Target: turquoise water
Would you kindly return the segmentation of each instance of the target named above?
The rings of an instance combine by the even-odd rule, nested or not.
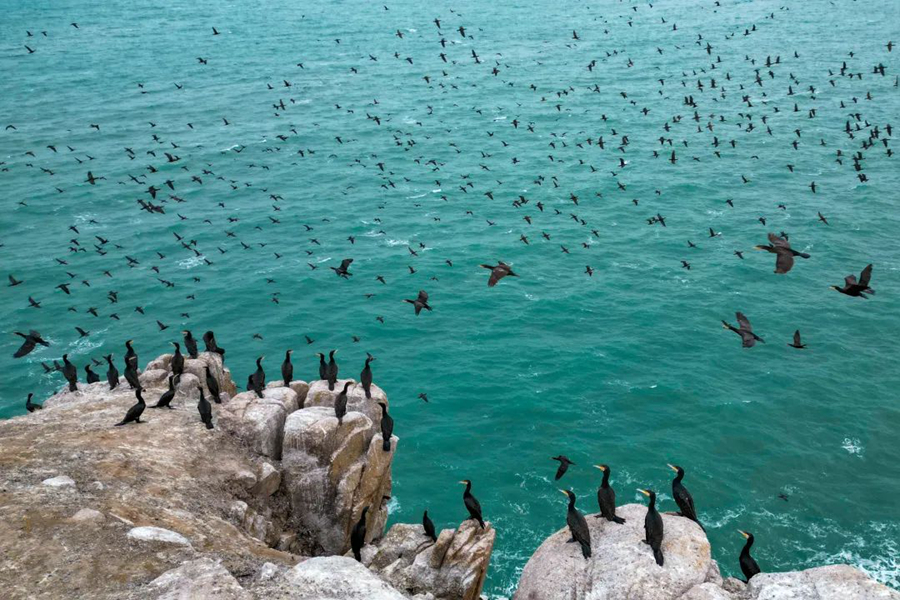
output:
[[[486,593],[509,596],[521,567],[544,537],[565,524],[565,502],[552,479],[560,452],[576,462],[562,482],[578,493],[580,509],[594,511],[599,462],[610,463],[620,502],[638,501],[637,485],[669,492],[668,461],[681,464],[723,571],[736,574],[741,528],[756,534],[755,554],[763,570],[788,570],[841,560],[859,565],[886,583],[900,587],[897,367],[900,169],[881,142],[900,113],[897,48],[898,2],[721,1],[558,3],[382,3],[208,2],[5,2],[1,21],[3,85],[0,142],[2,270],[25,283],[0,289],[2,331],[0,416],[21,415],[28,391],[46,397],[63,382],[40,367],[67,352],[79,367],[134,340],[142,363],[166,351],[180,329],[215,330],[237,381],[244,381],[259,353],[274,380],[285,348],[294,348],[295,374],[313,379],[317,352],[339,347],[341,374],[357,376],[367,351],[377,356],[374,379],[389,393],[398,436],[392,520],[418,522],[425,507],[438,526],[453,526],[466,516],[458,480],[467,478],[498,533]],[[785,276],[773,275],[774,256],[751,250],[771,232],[787,231],[794,247],[812,254]],[[843,297],[827,288],[872,262],[874,298]],[[721,324],[743,310],[766,343],[747,350]],[[53,344],[15,361],[16,331],[37,329]],[[520,275],[488,290],[481,262],[509,261]],[[161,215],[139,210],[150,184],[163,188],[155,204],[174,194]],[[427,289],[434,311],[416,316],[404,302]],[[809,347],[800,352],[785,345],[798,327]],[[211,266],[179,244],[173,232],[193,241]],[[348,281],[327,268],[354,257]],[[859,182],[850,157],[859,150],[868,183]],[[877,125],[881,137],[871,149],[859,146]],[[53,287],[69,280],[73,272],[71,297]],[[843,60],[860,79],[839,75]],[[86,171],[107,179],[85,184]],[[660,212],[667,227],[646,221]]]

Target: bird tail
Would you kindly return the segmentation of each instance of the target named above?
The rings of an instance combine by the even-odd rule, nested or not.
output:
[[[627,521],[623,518],[619,517],[613,517],[613,521],[618,524],[623,524]]]
[[[653,551],[656,562],[659,566],[663,566],[664,564],[664,559],[662,551],[660,548],[654,548]]]
[[[69,391],[71,392],[75,392],[77,391],[77,387],[76,383],[70,383],[69,386]]]
[[[704,532],[706,532],[705,528],[702,523],[700,523],[698,519],[697,520],[695,517],[694,522],[698,524]]]
[[[365,395],[367,399],[371,399],[371,392],[369,388],[367,386],[365,390]]]
[[[359,550],[354,548],[353,551],[354,557],[358,562],[362,562],[361,559],[360,551]]]
[[[206,428],[209,429],[213,429],[214,427],[211,421],[212,420],[205,422]]]
[[[583,556],[586,559],[591,557],[591,550],[590,545],[587,544],[583,542],[580,543]]]
[[[479,516],[478,520],[481,528],[483,529],[485,528],[485,524],[482,518],[480,517]]]
[[[811,256],[807,253],[798,253],[798,257],[799,256],[805,259],[811,258],[809,257]]]
[[[116,424],[114,425],[117,426],[123,426],[127,423],[126,422],[124,419],[123,421]]]
[[[392,439],[388,438],[383,440],[383,445],[382,443],[383,451],[388,452],[392,451],[391,450],[391,440]]]

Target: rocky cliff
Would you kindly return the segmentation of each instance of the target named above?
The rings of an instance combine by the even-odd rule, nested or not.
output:
[[[390,451],[383,450],[378,402],[389,403],[386,394],[375,385],[370,400],[353,380],[339,380],[337,390],[349,382],[347,412],[339,426],[333,407],[338,391],[330,392],[326,382],[270,382],[260,399],[254,392],[239,392],[217,354],[204,353],[187,361],[170,408],[150,408],[166,390],[171,372],[171,354],[152,360],[139,375],[147,407],[139,423],[116,427],[136,397],[123,378],[113,391],[106,382],[79,385],[75,393],[66,390],[46,400],[43,411],[0,422],[0,574],[4,598],[319,598],[424,598],[443,600],[478,598],[494,542],[494,530],[475,531],[467,524],[440,533],[437,544],[425,537],[421,525],[402,525],[405,536],[384,535],[391,484],[391,463],[400,441],[393,436]],[[364,508],[368,506],[366,566],[346,557],[352,528]],[[201,390],[212,403],[213,429],[205,428],[196,409]],[[216,404],[206,381],[207,367],[221,390]],[[411,546],[408,537],[417,535],[423,543]],[[429,557],[423,566],[412,565],[422,556]]]

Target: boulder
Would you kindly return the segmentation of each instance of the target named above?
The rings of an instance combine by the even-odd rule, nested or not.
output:
[[[128,539],[147,542],[156,542],[186,546],[191,545],[188,539],[176,532],[162,528],[151,526],[142,526],[131,529],[127,534]]]
[[[800,571],[776,573],[760,573],[752,578],[747,586],[746,600],[900,600],[900,593],[877,582],[870,578],[863,572],[849,565],[831,565]]]
[[[298,407],[302,409],[309,389],[309,385],[307,382],[300,380],[293,380],[286,386],[293,390],[297,395]],[[266,387],[269,388],[285,387],[283,380],[276,380],[268,383]]]
[[[314,381],[309,384],[304,404],[304,408],[319,406],[334,407],[334,402],[347,382],[353,383],[348,390],[347,399],[347,412],[353,411],[365,414],[375,425],[376,429],[380,429],[381,415],[381,409],[378,404],[382,402],[390,407],[387,397],[384,391],[373,383],[371,389],[372,399],[367,399],[363,388],[361,384],[352,379],[340,379],[336,382],[334,391],[328,390],[328,382],[323,380]]]
[[[570,538],[570,531],[565,527],[546,539],[527,563],[522,573],[514,600],[675,600],[694,587],[709,581],[715,582],[718,572],[713,566],[709,543],[703,530],[695,523],[685,518],[663,513],[665,535],[662,546],[665,566],[658,566],[649,547],[643,543],[646,505],[630,504],[617,508],[617,515],[627,520],[621,525],[590,515],[586,516],[592,539],[592,558],[583,558],[579,545],[567,543]],[[559,513],[565,515],[564,506]]]
[[[381,433],[376,433],[372,421],[362,413],[348,412],[340,426],[332,408],[320,406],[298,410],[289,416],[285,424],[282,462],[284,486],[289,495],[293,514],[315,542],[316,550],[331,554],[343,554],[349,547],[350,531],[359,518],[363,507],[368,506],[367,541],[380,536],[387,519],[386,497],[391,494],[391,464],[397,440],[394,436],[391,451],[383,451]]]
[[[258,454],[277,459],[281,459],[284,424],[288,413],[285,400],[292,398],[296,403],[296,395],[289,388],[277,388],[285,392],[275,397],[258,398],[255,392],[245,392],[237,395],[219,407],[217,426],[233,434],[252,450]]]
[[[260,466],[259,476],[253,490],[258,494],[264,496],[270,496],[278,490],[281,482],[281,472],[269,463],[264,460]]]
[[[483,530],[474,520],[466,520],[456,530],[448,529],[441,531],[436,542],[425,536],[422,525],[395,524],[377,544],[375,553],[366,553],[364,563],[396,588],[408,594],[430,594],[437,600],[477,600],[482,590],[496,534],[489,522]]]
[[[218,600],[252,600],[253,596],[245,590],[241,586],[231,573],[220,564],[208,558],[202,558],[184,563],[180,566],[164,573],[149,583],[146,590],[150,596],[158,600],[214,599]]]
[[[312,558],[301,563],[286,572],[281,579],[282,589],[286,594],[282,596],[295,600],[408,600],[405,596],[353,559],[339,556]]]

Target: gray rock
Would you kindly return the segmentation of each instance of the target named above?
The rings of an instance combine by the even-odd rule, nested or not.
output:
[[[353,559],[337,556],[310,558],[287,571],[283,577],[283,581],[286,585],[287,597],[293,600],[408,600],[405,596]]]
[[[55,477],[46,479],[42,481],[43,485],[51,487],[59,487],[76,486],[75,481],[70,477],[64,475],[60,475]]]
[[[373,383],[371,387],[372,399],[367,399],[363,388],[361,384],[352,379],[338,379],[333,391],[328,390],[328,382],[323,380],[312,381],[309,385],[303,406],[306,408],[318,406],[334,407],[334,403],[347,381],[354,383],[348,390],[347,399],[347,412],[353,411],[365,414],[375,425],[376,429],[380,429],[381,415],[381,409],[377,403],[382,402],[390,406],[385,392]]]
[[[278,489],[281,482],[281,472],[268,462],[262,461],[260,468],[258,482],[253,490],[258,494],[264,496],[269,496],[275,493]]]
[[[296,400],[296,395],[289,388],[277,388],[285,393],[272,398],[258,398],[255,392],[245,392],[237,395],[219,407],[217,425],[224,430],[232,433],[256,453],[276,459],[281,459],[283,431],[287,412],[284,398]]]
[[[102,512],[88,508],[82,508],[69,519],[73,522],[101,522],[105,520],[105,516]]]
[[[158,542],[186,546],[191,546],[189,540],[180,534],[170,530],[152,526],[143,526],[133,528],[127,533],[127,537],[133,540],[151,542]]]
[[[900,600],[900,593],[873,580],[860,570],[848,565],[831,565],[794,572],[772,573],[760,573],[752,578],[747,586],[747,600]]]
[[[176,568],[166,572],[147,584],[146,591],[157,600],[190,600],[194,599],[239,600],[252,600],[253,596],[241,587],[237,580],[223,566],[208,558],[201,558],[183,564]]]
[[[566,527],[546,539],[526,565],[521,576],[514,600],[675,600],[692,588],[707,581],[711,573],[710,545],[702,529],[695,523],[683,517],[663,514],[665,533],[662,548],[666,566],[658,566],[649,547],[643,543],[646,505],[630,504],[617,508],[617,514],[628,521],[621,525],[588,515],[587,520],[591,532],[592,558],[584,560],[578,545],[567,543],[571,535]],[[560,516],[564,519],[565,505],[560,508]]]
[[[476,521],[468,520],[462,523],[457,530],[448,529],[441,531],[436,542],[425,536],[422,525],[395,524],[376,545],[377,551],[364,553],[364,564],[394,586],[408,594],[429,594],[437,600],[477,600],[482,589],[495,539],[497,533],[488,522],[483,530]]]
[[[391,494],[391,463],[396,447],[396,437],[390,452],[383,452],[380,432],[376,434],[372,420],[359,412],[348,412],[340,426],[332,408],[318,406],[296,411],[288,417],[285,425],[282,465],[283,484],[289,495],[293,512],[325,553],[342,554],[349,548],[349,534],[365,506],[370,507],[367,528],[367,541],[381,535],[387,518],[387,510],[382,498]]]
[[[690,588],[687,592],[678,598],[678,600],[738,600],[738,597],[726,591],[721,587],[715,583],[711,582],[707,582]]]

